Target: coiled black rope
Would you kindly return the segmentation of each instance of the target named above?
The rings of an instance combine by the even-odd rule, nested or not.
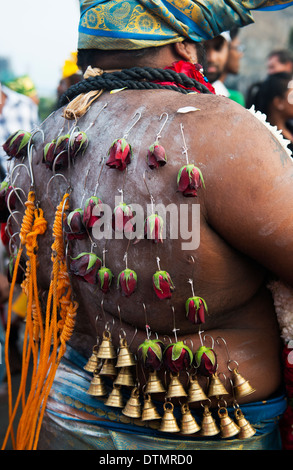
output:
[[[108,91],[126,87],[129,89],[143,90],[150,89],[170,89],[185,94],[189,93],[191,88],[195,88],[202,93],[206,93],[211,94],[211,92],[205,85],[200,83],[196,80],[188,77],[182,73],[178,73],[172,70],[168,70],[146,67],[136,67],[110,73],[104,72],[101,76],[90,77],[70,87],[61,97],[59,103],[59,107],[66,105],[77,96],[82,93],[86,93],[90,91],[103,89]],[[184,87],[168,85],[163,85],[152,82],[155,80],[173,82]]]

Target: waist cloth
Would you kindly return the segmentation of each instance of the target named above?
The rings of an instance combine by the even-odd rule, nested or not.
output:
[[[53,448],[57,450],[155,450],[281,450],[281,443],[278,423],[281,416],[286,409],[287,403],[285,395],[280,396],[263,401],[241,405],[241,409],[245,417],[256,430],[255,434],[252,438],[244,439],[235,438],[223,439],[219,435],[210,438],[176,434],[159,431],[157,423],[153,422],[147,422],[125,416],[120,409],[104,405],[107,397],[97,397],[89,395],[88,391],[93,375],[82,368],[88,361],[68,345],[67,350],[57,371],[47,404],[38,448]],[[202,407],[190,410],[199,424],[202,418]],[[163,416],[163,403],[155,401],[152,395],[152,400],[161,416]],[[176,419],[180,419],[180,406],[174,406],[174,415]],[[130,391],[122,387],[125,401],[130,397]],[[234,408],[227,408],[229,414],[233,420]],[[112,388],[112,380],[105,384],[110,392]]]

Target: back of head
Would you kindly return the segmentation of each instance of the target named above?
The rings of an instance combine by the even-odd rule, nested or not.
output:
[[[270,106],[275,97],[280,97],[284,95],[288,89],[288,84],[292,79],[292,75],[284,72],[268,75],[265,80],[252,84],[248,91],[246,104],[248,108],[254,105],[256,110],[268,115]]]

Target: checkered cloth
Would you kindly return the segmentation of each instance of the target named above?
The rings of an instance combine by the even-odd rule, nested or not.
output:
[[[38,125],[39,121],[37,105],[29,98],[21,94],[15,92],[4,86],[1,86],[2,90],[7,97],[1,114],[0,115],[0,163],[6,174],[7,168],[7,157],[2,147],[3,144],[11,134],[21,129],[21,130],[30,131]],[[5,177],[3,176],[1,180]]]

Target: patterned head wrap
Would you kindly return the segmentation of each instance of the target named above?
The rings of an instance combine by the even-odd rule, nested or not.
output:
[[[80,7],[81,15],[80,19],[78,49],[122,49],[126,50],[160,46],[170,43],[181,41],[188,38],[197,42],[213,38],[222,32],[230,29],[234,26],[242,27],[253,22],[251,10],[265,10],[270,11],[282,9],[293,5],[293,1],[277,0],[247,0],[241,1],[233,0],[102,0],[80,0]]]

